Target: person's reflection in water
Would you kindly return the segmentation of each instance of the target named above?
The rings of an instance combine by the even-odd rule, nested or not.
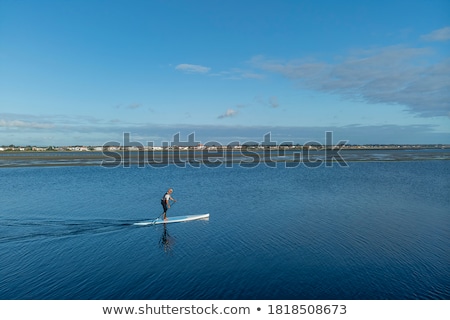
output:
[[[171,251],[173,244],[174,246],[175,240],[169,233],[168,233],[166,224],[163,224],[163,233],[160,239],[159,244],[162,249],[167,253]]]

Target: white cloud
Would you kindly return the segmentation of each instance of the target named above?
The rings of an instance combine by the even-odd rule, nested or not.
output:
[[[188,73],[199,73],[204,74],[208,73],[211,69],[211,68],[199,65],[187,64],[180,64],[176,66],[175,69],[181,71]]]
[[[0,119],[0,127],[19,128],[41,129],[47,129],[52,128],[55,126],[54,125],[50,123],[46,123],[30,122],[18,120],[8,120]]]
[[[435,30],[428,34],[422,36],[421,39],[427,41],[445,41],[450,40],[450,27],[445,27],[437,30]]]
[[[217,117],[220,119],[231,117],[235,116],[236,114],[237,116],[238,111],[232,109],[228,109],[225,113]]]
[[[313,90],[334,94],[338,94],[348,99],[359,100],[374,104],[379,103],[404,105],[410,111],[425,117],[442,116],[448,116],[450,109],[450,59],[437,62],[433,61],[434,57],[431,50],[424,48],[414,48],[398,46],[356,51],[334,63],[320,61],[300,60],[283,61],[269,60],[261,56],[253,57],[252,64],[261,69],[282,75],[297,82],[301,87]]]

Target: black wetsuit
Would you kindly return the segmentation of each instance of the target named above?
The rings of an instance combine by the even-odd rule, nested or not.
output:
[[[164,212],[165,213],[166,213],[168,209],[167,204],[168,204],[167,202],[169,201],[166,202],[165,198],[168,193],[166,192],[161,200],[161,204],[163,208]]]

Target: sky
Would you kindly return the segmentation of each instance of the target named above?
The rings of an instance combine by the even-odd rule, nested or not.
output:
[[[385,1],[267,0],[185,0],[91,0],[63,1],[0,0],[0,145],[35,145],[39,146],[102,145],[112,142],[124,143],[124,134],[129,132],[130,140],[144,145],[171,142],[178,133],[183,141],[193,132],[198,143],[262,142],[267,133],[275,143],[325,143],[326,132],[333,132],[333,142],[345,141],[349,144],[450,144],[450,2],[446,0]]]

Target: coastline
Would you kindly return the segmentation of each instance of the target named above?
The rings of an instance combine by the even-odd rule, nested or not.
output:
[[[286,163],[286,167],[292,167],[296,164],[303,163],[317,164],[318,162],[325,163],[366,162],[413,161],[423,161],[450,160],[450,149],[408,149],[404,150],[392,149],[345,149],[337,151],[323,150],[278,150],[200,151],[123,151],[108,152],[92,151],[85,152],[67,151],[59,152],[55,151],[13,152],[0,152],[0,168],[35,167],[87,166],[117,167],[122,166],[159,167],[168,165],[187,166],[197,167],[203,165],[211,167],[216,167],[220,165],[239,164],[248,167],[260,165],[276,166],[277,163]]]

